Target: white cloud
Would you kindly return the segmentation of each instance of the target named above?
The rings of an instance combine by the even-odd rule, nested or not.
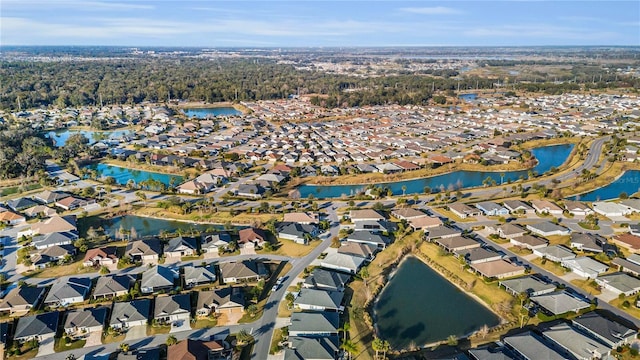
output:
[[[442,15],[457,14],[462,13],[458,10],[453,8],[440,6],[434,7],[412,7],[400,8],[400,11],[414,14],[431,15]]]
[[[40,11],[44,8],[69,8],[74,10],[87,11],[122,10],[128,10],[155,9],[154,5],[129,2],[121,2],[90,0],[9,0],[2,0],[2,5],[5,10],[16,9],[32,9],[36,6]]]

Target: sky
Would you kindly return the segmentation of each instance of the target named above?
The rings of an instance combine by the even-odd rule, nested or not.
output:
[[[621,45],[640,46],[640,1],[521,1],[428,1],[372,0],[366,1],[309,1],[301,0],[279,1],[251,1],[93,0],[0,0],[0,45],[85,45],[152,46],[239,47],[262,47],[433,46]]]

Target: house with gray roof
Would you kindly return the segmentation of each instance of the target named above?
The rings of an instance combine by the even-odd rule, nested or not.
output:
[[[343,307],[341,305],[344,296],[344,292],[332,292],[323,290],[308,288],[302,288],[294,301],[294,307],[295,307],[301,310],[322,311],[342,311]]]
[[[66,279],[58,279],[54,282],[45,299],[44,304],[51,307],[64,306],[71,304],[80,303],[84,301],[90,293],[92,282],[90,278],[82,278],[73,277]]]
[[[468,352],[472,360],[514,360],[514,355],[511,350],[503,346],[494,346],[490,345],[476,348],[469,349]]]
[[[102,333],[103,329],[106,324],[108,309],[107,307],[97,307],[93,308],[87,308],[70,311],[66,313],[64,327],[65,333],[73,337],[83,337],[88,335],[93,332],[97,332]]]
[[[515,237],[511,237],[509,241],[512,244],[519,247],[524,248],[531,250],[542,248],[548,246],[548,240],[538,237],[526,234],[521,236]]]
[[[569,269],[576,274],[581,277],[589,279],[594,279],[601,274],[605,273],[609,269],[608,265],[599,262],[589,257],[583,256],[572,259],[565,260],[561,262],[561,265]]]
[[[455,256],[459,258],[463,258],[468,264],[476,264],[499,260],[502,259],[502,255],[494,251],[492,251],[482,247],[476,247],[469,249],[463,250],[459,250],[454,252]]]
[[[303,224],[295,222],[282,222],[276,228],[278,237],[284,239],[291,240],[298,244],[307,245],[310,239],[316,237],[318,234],[318,227],[313,224]]]
[[[41,250],[54,246],[71,245],[74,241],[78,239],[78,235],[76,233],[68,232],[56,232],[42,235],[35,235],[32,239],[32,243],[36,249]]]
[[[454,203],[448,205],[449,210],[454,214],[460,218],[463,219],[480,216],[483,213],[479,210],[471,207],[463,203]]]
[[[196,316],[205,317],[211,315],[212,313],[219,314],[242,314],[244,311],[245,300],[240,287],[226,287],[213,290],[203,291],[199,291],[197,295]]]
[[[428,229],[428,233],[426,235],[427,241],[432,241],[435,239],[445,238],[449,238],[463,235],[462,234],[461,231],[445,226],[439,226]]]
[[[335,270],[352,274],[355,274],[358,270],[364,263],[367,260],[361,257],[346,254],[336,253],[330,253],[323,259],[321,259],[320,265],[325,268]]]
[[[185,237],[180,236],[173,238],[165,245],[164,250],[164,254],[167,259],[172,258],[179,259],[183,256],[192,256],[196,254],[197,250],[197,242],[196,238],[190,237]]]
[[[199,267],[195,267],[191,265],[187,265],[182,268],[183,272],[183,276],[185,287],[191,287],[208,284],[214,283],[216,280],[215,269],[213,265]]]
[[[253,282],[266,277],[267,273],[263,263],[252,260],[245,260],[243,261],[229,262],[219,263],[219,267],[222,279],[224,283]]]
[[[53,339],[57,330],[59,318],[59,311],[50,312],[29,316],[19,318],[13,337],[14,341],[23,342],[34,339],[42,343],[44,340]]]
[[[580,310],[589,308],[592,305],[587,301],[565,291],[560,291],[558,292],[549,293],[531,297],[530,300],[552,315],[559,315],[571,312],[579,312]]]
[[[636,278],[625,273],[612,273],[614,274],[604,275],[600,276],[595,279],[596,283],[604,288],[613,292],[617,294],[624,294],[625,296],[629,296],[640,292],[640,279]]]
[[[528,230],[536,234],[543,236],[566,235],[570,235],[571,231],[563,226],[557,225],[549,221],[543,221],[538,223],[532,224],[527,224],[526,227]]]
[[[597,339],[612,349],[622,345],[634,342],[638,333],[637,328],[623,324],[610,318],[605,317],[594,310],[573,319],[572,324],[577,328]]]
[[[518,200],[507,200],[503,202],[503,206],[512,213],[534,214],[535,213],[535,209],[526,203],[522,201]]]
[[[46,291],[45,287],[28,286],[24,285],[13,289],[0,301],[0,312],[8,313],[12,316],[21,316],[29,312],[33,308],[37,307],[42,300]]]
[[[383,249],[390,243],[390,238],[375,232],[367,231],[354,231],[345,238],[347,242],[354,242],[358,243],[374,245],[378,248]]]
[[[202,251],[206,253],[210,253],[219,254],[220,250],[226,248],[232,240],[230,235],[227,233],[218,233],[204,236],[202,240],[201,247]]]
[[[525,235],[527,231],[519,225],[511,223],[506,223],[501,225],[497,228],[497,232],[500,237],[507,239],[511,239],[515,237],[519,237]]]
[[[546,294],[556,291],[556,286],[546,282],[534,276],[527,276],[518,278],[499,281],[499,285],[504,287],[506,291],[515,296],[524,293],[530,296],[534,296]]]
[[[125,330],[134,326],[146,326],[149,320],[151,305],[151,299],[138,299],[127,302],[115,302],[113,305],[109,326],[115,329]]]
[[[534,249],[533,252],[536,256],[556,262],[560,262],[575,258],[576,254],[569,249],[561,245],[555,245],[551,246]]]
[[[618,271],[625,272],[631,274],[635,276],[640,276],[640,265],[627,259],[618,257],[611,260],[611,265],[615,266]]]
[[[490,201],[485,201],[474,204],[475,207],[482,211],[485,216],[503,216],[509,214],[509,210],[502,206],[494,202]]]
[[[155,299],[154,316],[154,320],[163,323],[172,323],[178,321],[189,321],[191,314],[191,302],[189,293],[179,294],[168,296],[160,296]]]
[[[136,282],[136,278],[132,275],[128,274],[123,275],[103,276],[98,277],[92,296],[94,299],[105,298],[112,298],[125,295],[128,293],[132,285]]]
[[[162,246],[160,240],[156,239],[149,239],[147,240],[140,240],[132,241],[128,242],[125,252],[125,256],[129,256],[132,262],[141,262],[144,264],[157,264],[160,256],[162,253]]]
[[[338,336],[317,337],[317,338],[293,336],[289,338],[289,347],[285,349],[284,360],[302,360],[306,359],[323,360],[335,360],[340,352]]]
[[[483,244],[473,239],[461,236],[453,236],[455,237],[438,238],[432,241],[434,242],[442,247],[449,252],[454,252],[470,250],[474,248],[479,248]]]
[[[379,251],[378,247],[371,244],[367,244],[347,241],[342,243],[340,247],[337,250],[338,253],[343,254],[361,257],[369,261],[374,260],[375,254]]]
[[[161,291],[169,291],[173,289],[175,284],[175,280],[178,276],[177,272],[167,267],[159,265],[155,265],[142,273],[140,290],[144,294],[149,294]]]
[[[289,327],[289,336],[293,337],[297,336],[312,337],[338,336],[339,318],[339,313],[335,312],[294,312],[291,317],[291,324]]]
[[[549,360],[566,360],[566,357],[554,349],[546,342],[532,332],[526,332],[506,337],[502,340],[509,349],[513,351],[517,354],[517,358],[525,360],[538,360],[542,359]]]
[[[16,198],[18,199],[13,199],[6,202],[6,205],[11,209],[16,212],[19,212],[28,208],[33,207],[39,205],[38,203],[28,198]]]
[[[310,288],[328,291],[344,291],[347,284],[351,279],[350,275],[340,272],[328,270],[320,268],[315,268],[305,280],[302,286],[306,288]]]
[[[561,323],[550,327],[541,332],[543,337],[556,346],[562,348],[564,352],[570,354],[573,358],[581,360],[589,360],[602,358],[609,354],[611,349],[606,346],[602,343],[578,331],[570,325],[565,323]]]
[[[599,253],[603,251],[603,245],[607,243],[606,239],[601,236],[597,234],[589,233],[584,233],[581,232],[577,233],[571,233],[571,241],[570,245],[571,247],[581,251],[586,251],[595,253]]]

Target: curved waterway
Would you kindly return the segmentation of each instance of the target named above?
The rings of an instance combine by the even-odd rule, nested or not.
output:
[[[403,261],[394,275],[380,294],[374,308],[376,324],[382,338],[389,341],[394,349],[406,348],[412,343],[418,346],[429,344],[447,339],[451,335],[462,337],[479,330],[484,325],[491,327],[500,323],[499,317],[484,306],[452,284],[435,271],[416,258],[412,256]]]
[[[626,193],[629,197],[639,191],[640,191],[640,170],[629,170],[624,172],[621,176],[612,182],[604,186],[586,193],[574,196],[570,198],[574,200],[589,201],[604,201],[619,198],[621,193]]]
[[[485,179],[489,177],[498,184],[517,181],[528,177],[528,170],[500,172],[470,171],[462,170],[435,176],[387,183],[380,183],[375,185],[381,187],[389,187],[395,196],[403,194],[403,187],[406,187],[405,194],[423,194],[425,187],[437,190],[442,188],[449,189],[462,189],[482,186]],[[561,166],[567,159],[574,147],[574,144],[561,144],[536,148],[531,151],[538,161],[537,165],[532,169],[535,173],[542,174],[548,171],[552,168]],[[298,188],[302,199],[312,195],[316,198],[339,198],[343,196],[352,196],[364,191],[367,185],[303,185]],[[503,172],[505,177],[500,177]]]

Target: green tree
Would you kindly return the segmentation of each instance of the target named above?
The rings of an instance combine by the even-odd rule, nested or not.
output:
[[[167,346],[172,346],[178,343],[177,338],[173,335],[169,335],[166,340],[166,342],[165,342]]]
[[[345,340],[340,347],[348,354],[348,359],[351,359],[353,355],[357,354],[359,350],[359,349],[358,345],[350,340]]]

